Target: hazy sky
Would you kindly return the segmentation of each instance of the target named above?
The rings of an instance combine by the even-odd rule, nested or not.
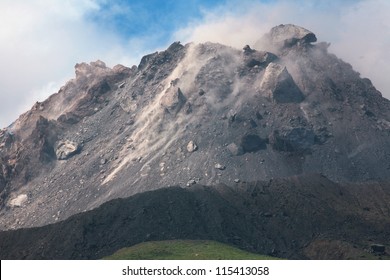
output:
[[[61,87],[68,80],[74,76],[74,65],[79,62],[88,62],[100,59],[104,61],[111,67],[119,63],[129,66],[137,64],[142,56],[156,50],[164,50],[172,41],[190,42],[212,41],[224,43],[240,48],[247,44],[252,44],[273,26],[283,23],[292,23],[300,25],[314,32],[319,41],[326,41],[331,43],[330,51],[349,63],[364,77],[369,77],[386,98],[390,98],[390,84],[388,76],[390,70],[390,0],[334,1],[320,0],[316,1],[228,0],[182,0],[0,0],[0,127],[8,126],[22,113],[32,107],[35,101],[42,101]]]

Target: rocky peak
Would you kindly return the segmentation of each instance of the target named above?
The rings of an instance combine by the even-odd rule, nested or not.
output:
[[[76,80],[80,80],[84,78],[90,78],[112,76],[110,77],[117,76],[129,75],[137,69],[135,68],[129,68],[119,64],[113,67],[112,69],[106,66],[104,62],[100,60],[96,60],[98,61],[87,63],[84,62],[80,63],[76,63],[75,68]],[[123,78],[125,77],[120,77]]]
[[[88,77],[92,75],[101,75],[111,70],[107,67],[105,63],[99,60],[95,62],[88,63],[82,62],[83,63],[78,63],[75,65],[75,69],[76,79],[82,77],[82,76],[86,76]]]
[[[265,34],[255,45],[256,48],[263,50],[268,50],[272,52],[278,53],[282,51],[283,49],[292,47],[297,45],[300,46],[304,46],[317,41],[317,39],[314,33],[302,27],[291,24],[282,24],[272,28],[269,33]]]

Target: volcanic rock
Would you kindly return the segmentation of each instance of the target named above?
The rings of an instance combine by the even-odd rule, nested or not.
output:
[[[198,148],[198,147],[195,142],[191,140],[187,145],[187,151],[191,153],[197,150]]]
[[[176,115],[180,110],[185,102],[185,98],[183,94],[180,89],[173,86],[166,90],[162,98],[160,103],[167,112],[172,115]]]
[[[21,207],[26,201],[27,203],[28,197],[26,194],[21,194],[19,195],[15,198],[11,200],[10,199],[9,205],[12,207]]]
[[[215,169],[221,170],[225,170],[226,168],[226,166],[220,164],[220,163],[216,163],[218,164],[215,164],[214,168],[215,166]]]
[[[232,143],[228,145],[227,148],[232,155],[234,156],[238,156],[243,154],[244,152],[244,151],[241,145],[238,145],[234,143]]]
[[[56,155],[58,160],[66,160],[78,153],[80,148],[78,144],[69,140],[64,140],[66,141],[60,141],[57,146],[56,151]]]
[[[315,144],[315,135],[312,131],[302,127],[297,127],[299,128],[286,129],[281,132],[277,130],[273,131],[269,138],[269,141],[273,149],[281,151],[292,152],[298,152],[308,150],[311,146]]]
[[[380,244],[372,244],[371,247],[371,251],[375,254],[384,254],[386,249],[386,247],[384,245]]]
[[[304,97],[302,93],[285,67],[280,65],[276,63],[270,63],[267,67],[264,74],[263,78],[260,84],[260,89],[265,92],[267,96],[273,100],[278,103],[282,103],[299,102],[303,101]]]
[[[250,134],[242,137],[241,142],[241,146],[244,153],[249,152],[255,152],[266,148],[266,144],[264,140],[259,137],[258,135]]]

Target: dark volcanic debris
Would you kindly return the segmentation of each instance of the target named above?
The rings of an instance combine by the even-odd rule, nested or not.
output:
[[[141,242],[156,240],[187,239],[211,239],[230,244],[252,252],[292,259],[370,259],[389,258],[389,216],[382,213],[390,196],[390,185],[386,183],[348,184],[337,184],[320,175],[308,175],[253,183],[237,182],[234,188],[222,184],[211,187],[206,187],[192,182],[188,188],[175,187],[165,188],[132,196],[128,198],[112,200],[91,211],[78,214],[62,222],[37,228],[0,232],[0,259],[98,259],[111,254],[124,247],[128,247]]]

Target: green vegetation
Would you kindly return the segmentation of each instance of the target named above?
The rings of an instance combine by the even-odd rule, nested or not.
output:
[[[271,260],[277,258],[250,253],[231,246],[214,241],[192,240],[172,240],[168,241],[156,241],[141,243],[131,247],[121,249],[112,255],[104,258],[105,259],[118,260],[212,260]]]

